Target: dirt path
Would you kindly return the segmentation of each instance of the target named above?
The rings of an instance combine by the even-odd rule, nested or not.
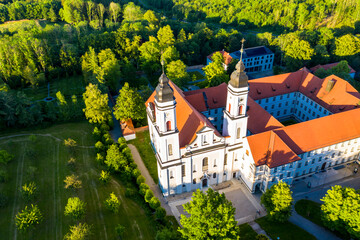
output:
[[[133,158],[139,169],[142,175],[145,177],[146,181],[145,181],[153,192],[156,197],[160,200],[162,208],[163,207],[166,211],[168,216],[169,215],[173,215],[173,214],[166,200],[163,196],[161,191],[158,185],[154,182],[147,169],[143,162],[139,153],[137,149],[134,145],[130,144],[128,144],[129,149],[130,148]]]

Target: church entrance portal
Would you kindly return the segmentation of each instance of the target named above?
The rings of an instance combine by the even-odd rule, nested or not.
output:
[[[321,170],[324,170],[326,166],[326,162],[324,163],[323,164],[321,168]]]
[[[202,187],[207,187],[207,180],[205,177],[202,181]]]

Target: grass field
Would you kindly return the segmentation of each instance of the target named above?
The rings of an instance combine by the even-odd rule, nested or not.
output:
[[[56,94],[59,90],[65,97],[69,97],[73,95],[81,95],[85,90],[85,86],[86,86],[82,76],[72,76],[68,78],[63,78],[58,80],[54,80],[54,81],[50,83],[50,96],[56,98]],[[36,88],[32,88],[30,87],[22,90],[25,94],[33,100],[41,100],[47,97],[48,95],[48,89],[47,85]]]
[[[321,217],[322,212],[321,211],[321,204],[310,200],[305,199],[301,199],[295,203],[295,209],[298,214],[307,219],[318,225],[323,227],[326,228],[323,223]],[[342,239],[349,239],[351,238],[347,235],[341,234],[340,232],[332,231],[333,233]]]
[[[240,233],[240,240],[252,240],[256,239],[257,234],[248,223],[244,223],[244,224],[239,225]]]
[[[136,133],[136,139],[130,141],[127,143],[133,144],[137,148],[144,163],[155,183],[158,183],[157,162],[154,153],[150,144],[150,137],[148,129],[147,131],[139,132]]]
[[[268,235],[273,239],[278,239],[278,237],[282,240],[305,240],[303,239],[310,240],[316,240],[316,238],[312,235],[301,228],[287,221],[288,222],[280,223],[275,223],[270,221],[265,217],[263,217],[256,220],[255,220]]]
[[[124,239],[154,239],[156,232],[153,222],[145,213],[141,206],[134,201],[125,197],[125,188],[120,180],[115,175],[107,185],[101,184],[98,179],[100,168],[95,161],[95,155],[93,147],[94,142],[91,135],[92,128],[87,122],[57,125],[46,129],[20,132],[15,135],[26,134],[18,137],[13,134],[0,135],[0,149],[5,149],[15,155],[15,159],[5,167],[11,178],[5,183],[0,183],[0,191],[5,193],[8,197],[8,203],[4,208],[0,208],[0,227],[1,239],[46,239],[61,240],[68,231],[69,226],[76,223],[64,215],[64,210],[68,197],[77,196],[87,203],[85,222],[92,226],[92,234],[90,239],[116,239],[115,228],[118,223],[126,227]],[[38,205],[44,217],[43,222],[34,230],[26,234],[21,233],[17,231],[14,222],[15,216],[26,204],[20,194],[19,189],[22,185],[34,179],[38,187],[38,196],[33,202]],[[70,137],[76,139],[78,146],[75,153],[76,161],[75,168],[70,168],[67,164],[69,153],[62,141]],[[116,214],[112,213],[105,208],[103,202],[111,192],[115,193],[121,201],[120,211]],[[65,189],[63,179],[73,173],[79,176],[82,181],[83,188],[77,191]],[[31,166],[37,169],[34,176],[28,173]],[[37,140],[31,141],[28,137],[33,133]]]

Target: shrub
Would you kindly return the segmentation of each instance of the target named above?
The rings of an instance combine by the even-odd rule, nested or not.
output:
[[[110,130],[110,129],[109,125],[108,125],[104,123],[102,125],[101,123],[100,129],[101,131],[106,132]]]
[[[72,157],[68,160],[67,164],[68,166],[73,167],[75,166],[76,160],[76,159]]]
[[[37,189],[35,182],[25,183],[21,188],[20,191],[24,200],[27,201],[32,201],[35,197]]]
[[[91,228],[88,224],[84,223],[79,223],[76,225],[70,226],[70,230],[64,237],[64,239],[69,240],[82,240],[87,239],[90,234],[91,236]]]
[[[121,239],[122,239],[125,231],[125,227],[119,224],[118,224],[115,229],[117,236]]]
[[[8,197],[4,194],[0,192],[0,208],[5,207],[7,203],[8,199]]]
[[[156,209],[160,206],[160,202],[158,198],[154,196],[155,197],[152,197],[149,203],[150,207],[155,210]]]
[[[269,240],[269,239],[266,235],[262,234],[260,234],[256,236],[256,240]]]
[[[101,164],[105,163],[104,162],[104,158],[103,154],[99,153],[97,153],[96,157],[96,161]]]
[[[136,169],[133,169],[132,173],[133,177],[137,179],[141,174],[142,173],[138,170],[140,169],[134,168]]]
[[[154,195],[151,189],[148,189],[145,194],[145,198],[144,196],[145,201],[149,203],[150,201],[154,196]]]
[[[101,141],[97,141],[95,145],[95,147],[98,153],[103,152],[105,150],[105,146],[104,145]]]
[[[102,170],[100,174],[99,180],[104,183],[107,183],[110,179],[110,173],[107,171]]]
[[[66,207],[65,205],[65,210],[64,212],[65,216],[69,216],[76,220],[79,220],[83,218],[85,214],[85,211],[86,203],[82,201],[77,197],[72,197],[74,198],[69,198]]]
[[[64,180],[65,186],[66,189],[71,188],[76,189],[80,189],[82,186],[82,181],[78,179],[78,176],[76,176],[73,174],[65,177],[67,178]]]
[[[64,144],[66,147],[73,148],[77,146],[77,142],[73,139],[69,138],[68,139],[64,139]]]
[[[23,231],[25,231],[32,227],[36,226],[35,225],[40,223],[43,219],[43,217],[37,205],[31,205],[31,208],[28,208],[28,206],[25,206],[25,209],[18,213],[16,216],[15,222],[18,230]]]
[[[98,127],[94,127],[93,133],[92,133],[96,141],[99,141],[101,138],[102,133],[100,129]]]
[[[111,192],[109,196],[105,201],[105,205],[108,209],[114,213],[117,213],[119,209],[121,203],[120,202],[118,198],[119,197],[115,197],[117,196],[112,192],[112,194]]]
[[[166,210],[164,208],[160,207],[158,207],[157,209],[156,207],[155,215],[156,219],[161,220],[163,220],[165,218],[166,214]]]
[[[136,181],[139,186],[141,183],[145,183],[145,176],[144,178],[141,174],[140,176],[138,176]]]
[[[141,183],[139,187],[139,192],[143,197],[145,195],[147,190],[151,188],[145,183]]]
[[[14,155],[10,154],[5,150],[0,150],[0,164],[6,164],[14,159]]]

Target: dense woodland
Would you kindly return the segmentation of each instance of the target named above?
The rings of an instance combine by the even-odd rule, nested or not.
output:
[[[182,88],[190,79],[185,70],[187,66],[205,63],[207,55],[217,50],[224,49],[230,52],[239,50],[242,37],[246,38],[245,47],[265,45],[275,52],[275,73],[294,71],[304,66],[308,67],[346,59],[355,70],[360,70],[359,9],[359,3],[355,1],[321,1],[315,5],[315,1],[290,1],[280,6],[280,1],[263,2],[235,1],[155,1],[149,0],[130,2],[51,0],[45,1],[1,1],[0,6],[0,22],[18,20],[17,27],[5,27],[15,22],[6,22],[0,26],[0,80],[1,126],[27,126],[55,120],[65,121],[83,118],[83,113],[62,115],[68,110],[81,109],[82,101],[81,94],[89,83],[100,84],[101,91],[106,91],[107,87],[116,95],[120,86],[128,81],[130,87],[141,89],[144,100],[151,90],[147,87],[149,83],[154,87],[161,71],[160,58],[164,58],[166,73]],[[74,77],[74,84],[82,86],[83,91],[78,93],[60,93],[56,95],[57,101],[46,103],[42,101],[33,101],[30,94],[24,90],[46,88],[47,83],[53,84]],[[225,80],[223,72],[218,79],[206,75],[206,79],[212,78],[214,84]],[[57,97],[61,94],[65,96],[63,101]],[[233,63],[228,72],[233,70]],[[35,19],[30,21],[22,19]]]

